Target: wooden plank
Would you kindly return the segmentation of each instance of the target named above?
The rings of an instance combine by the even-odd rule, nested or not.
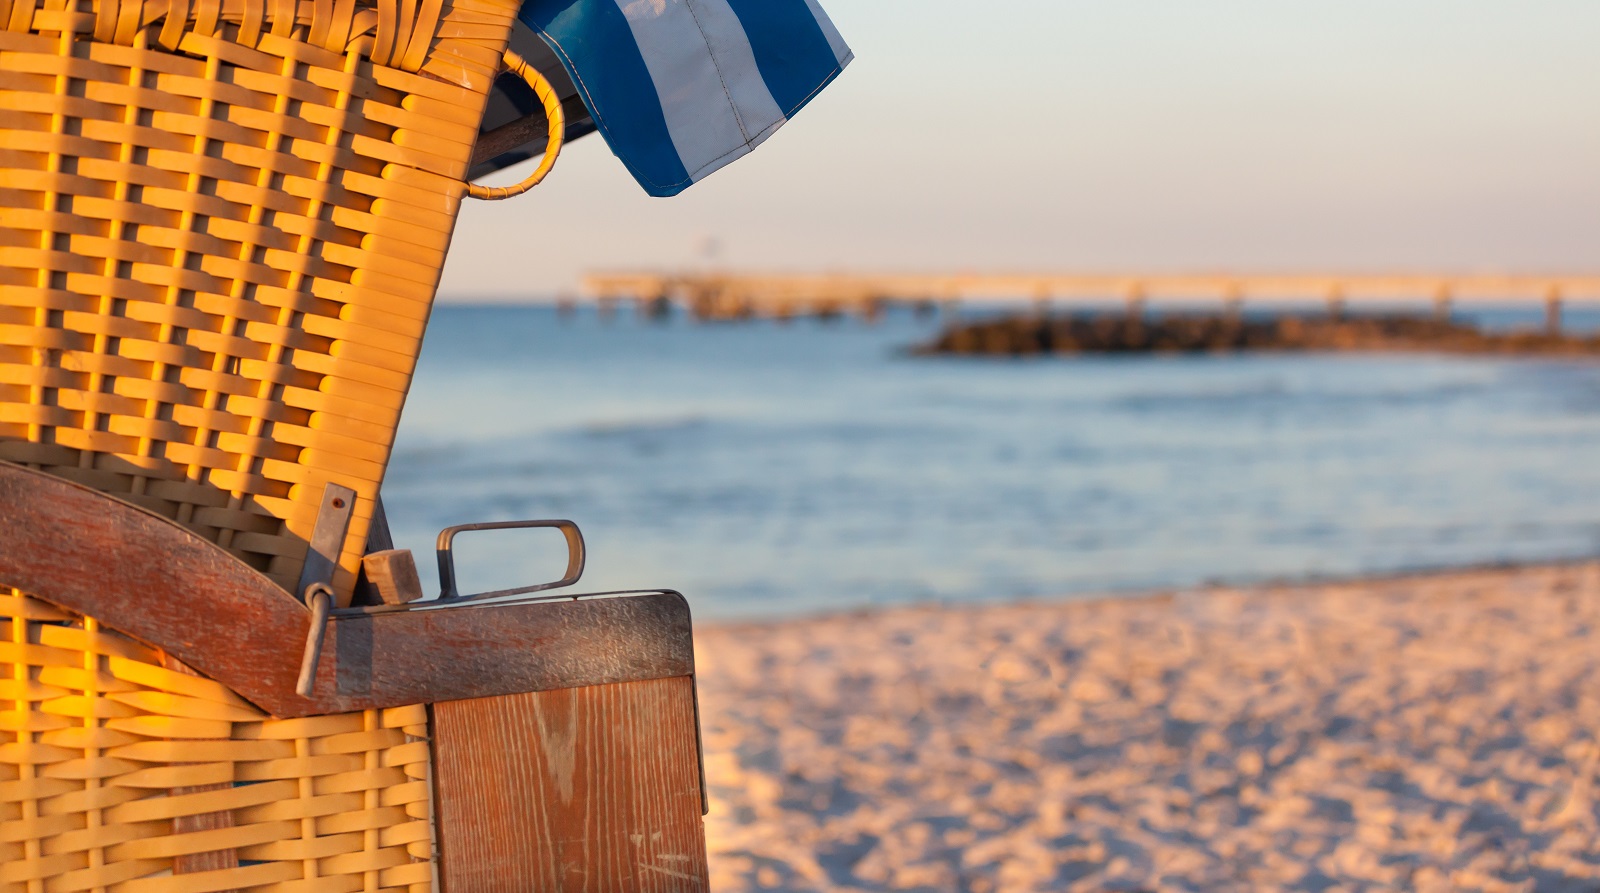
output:
[[[414,558],[410,550],[387,549],[368,553],[363,556],[363,578],[371,582],[379,604],[404,604],[421,599],[423,595],[419,576]]]
[[[707,889],[708,875],[703,826],[693,678],[683,677],[435,704],[433,709],[435,774],[441,879],[445,893],[496,893],[512,890],[546,893],[698,893]]]
[[[298,670],[290,665],[302,649],[310,618],[306,608],[275,583],[215,545],[167,519],[100,492],[9,463],[0,463],[0,581],[77,613],[93,616],[107,625],[167,651],[188,666],[231,687],[260,707],[277,714],[278,692],[292,695]]]
[[[109,626],[162,649],[275,716],[292,717],[615,682],[693,675],[692,629],[688,604],[678,592],[656,592],[611,598],[506,600],[438,606],[425,603],[335,614],[329,624],[312,698],[294,693],[310,620],[309,610],[270,580],[211,543],[166,519],[98,491],[13,464],[0,462],[0,581],[74,612],[96,617]]]
[[[455,604],[441,607],[427,601],[399,611],[361,615],[336,615],[330,624],[313,700],[318,712],[342,712],[370,706],[427,703],[627,681],[691,675],[694,671],[691,618],[686,600],[676,592],[656,592],[617,598]]]

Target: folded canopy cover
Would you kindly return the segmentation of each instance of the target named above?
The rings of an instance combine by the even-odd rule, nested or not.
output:
[[[816,0],[526,0],[519,19],[549,44],[570,76],[605,140],[646,191],[655,196],[672,196],[755,148],[804,106],[852,60],[852,54]]]

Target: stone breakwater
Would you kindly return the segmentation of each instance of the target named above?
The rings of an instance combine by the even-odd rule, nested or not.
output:
[[[1461,322],[1410,315],[1353,316],[1349,317],[1290,315],[1260,318],[1223,314],[1152,317],[1107,313],[1092,315],[1055,316],[1022,314],[950,325],[931,341],[912,348],[912,354],[1024,355],[1058,353],[1285,351],[1391,351],[1573,356],[1600,355],[1600,338],[1542,331],[1488,332]]]
[[[1466,572],[1347,583],[1187,592],[1157,597],[961,608],[921,608],[699,630],[700,683],[712,811],[707,820],[714,890],[990,891],[1447,890],[1594,891],[1600,879],[1600,564]]]

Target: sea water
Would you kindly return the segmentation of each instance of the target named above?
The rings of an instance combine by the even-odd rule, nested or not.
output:
[[[1396,354],[1089,356],[1020,359],[908,357],[903,348],[934,333],[938,322],[895,311],[874,325],[856,320],[696,324],[680,318],[658,323],[585,309],[565,317],[550,306],[440,306],[434,314],[383,492],[398,545],[414,549],[431,590],[433,537],[443,526],[479,521],[566,517],[580,524],[589,548],[583,591],[662,587],[684,591],[700,619],[778,617],[900,603],[988,601],[1492,563],[1572,559],[1600,552],[1600,362]],[[556,580],[565,566],[559,535],[535,530],[461,540],[463,588],[477,591]],[[1535,320],[1508,311],[1485,315],[1497,327]]]

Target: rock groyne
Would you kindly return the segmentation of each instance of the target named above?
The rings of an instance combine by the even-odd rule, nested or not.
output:
[[[1492,332],[1459,321],[1413,315],[1369,315],[1342,317],[1287,314],[1269,317],[1243,317],[1233,314],[1189,314],[1154,317],[1112,313],[1061,315],[1022,314],[950,324],[933,340],[912,348],[912,354],[965,354],[1013,356],[1058,353],[1171,353],[1265,351],[1387,351],[1517,355],[1600,356],[1600,337],[1536,330]]]

